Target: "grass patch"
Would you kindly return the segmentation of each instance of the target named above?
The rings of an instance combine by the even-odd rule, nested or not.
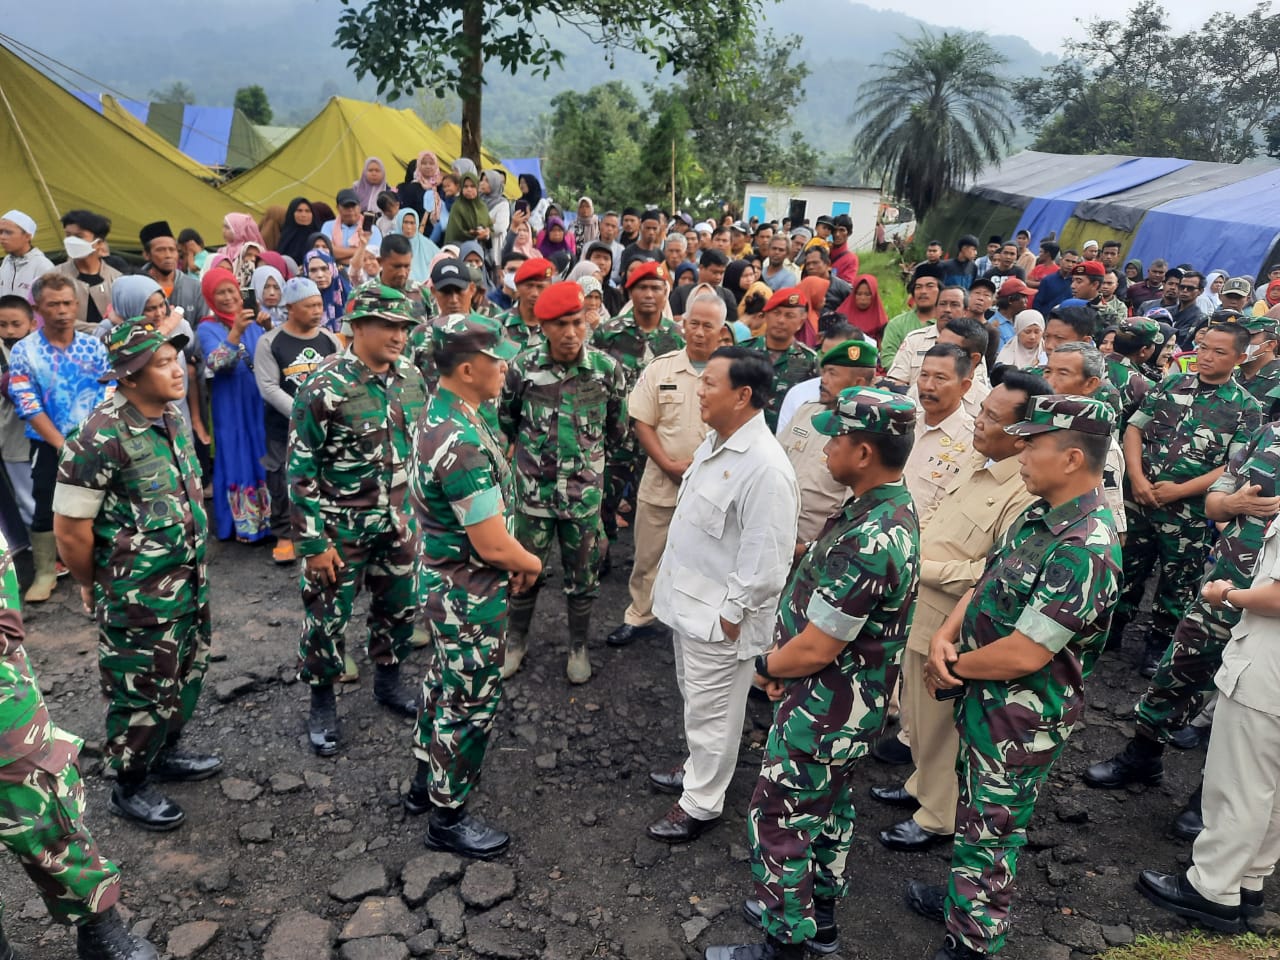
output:
[[[1097,956],[1097,960],[1273,960],[1280,957],[1280,940],[1249,933],[1230,938],[1212,935],[1197,931],[1173,940],[1150,936],[1139,936],[1133,945],[1111,949]]]
[[[882,300],[889,318],[893,318],[906,310],[907,293],[902,278],[900,267],[900,255],[891,247],[883,253],[868,251],[859,252],[859,270],[863,273],[869,273],[876,277]]]

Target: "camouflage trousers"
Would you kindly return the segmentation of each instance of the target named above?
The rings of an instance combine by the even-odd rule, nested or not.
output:
[[[36,886],[52,918],[64,923],[78,923],[113,906],[120,897],[118,867],[103,857],[83,821],[85,795],[78,763],[79,739],[54,727],[52,752],[38,761],[23,757],[0,768],[0,842],[15,855]]]
[[[1062,749],[1070,727],[1055,738],[1058,746],[1041,754],[1041,763],[1008,766],[1004,761],[1000,743],[993,743],[979,697],[967,695],[958,707],[957,724],[960,734],[960,750],[956,761],[959,786],[953,854],[944,911],[946,928],[960,942],[979,953],[994,954],[1003,948],[1007,934],[1019,852],[1026,844],[1026,829],[1033,816],[1039,792]]]
[[[98,650],[101,689],[107,700],[105,760],[112,769],[137,771],[149,769],[166,744],[174,742],[194,714],[208,667],[211,639],[207,610],[151,627],[120,627],[100,625]]]
[[[1160,579],[1153,603],[1152,634],[1169,638],[1196,596],[1211,542],[1211,531],[1203,511],[1203,496],[1175,502],[1164,508],[1139,507],[1127,500],[1126,510],[1129,527],[1123,550],[1123,587],[1114,615],[1127,623],[1135,617],[1148,579],[1153,569],[1158,569]]]
[[[346,650],[345,633],[357,594],[363,586],[371,593],[367,621],[369,658],[377,665],[391,665],[401,662],[411,649],[416,603],[413,579],[414,542],[407,526],[369,540],[335,540],[335,545],[344,564],[335,583],[324,584],[308,579],[303,571],[300,581],[304,610],[304,624],[298,654],[300,680],[317,685],[331,684],[342,674]]]
[[[600,515],[582,520],[537,516],[516,512],[514,535],[523,547],[538,557],[545,567],[553,545],[558,541],[564,581],[564,591],[567,596],[598,596],[599,568],[604,540]]]
[[[430,798],[435,807],[461,808],[478,781],[491,730],[501,697],[506,623],[506,590],[496,597],[476,598],[457,586],[443,584],[427,605],[427,626],[431,636],[434,655],[423,681],[423,707],[417,722],[414,755],[431,766]],[[444,614],[432,609],[437,598],[443,600]]]
[[[762,922],[768,934],[783,942],[798,943],[814,937],[817,931],[813,899],[837,899],[847,894],[846,863],[852,842],[856,815],[852,797],[851,761],[823,762],[788,748],[778,727],[772,728],[748,813],[748,835],[752,851],[752,870],[756,896],[763,906]]]

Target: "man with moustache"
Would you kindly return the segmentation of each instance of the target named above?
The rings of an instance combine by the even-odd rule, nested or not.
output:
[[[771,430],[776,432],[780,407],[787,391],[793,386],[816,375],[818,368],[815,352],[797,340],[796,336],[807,317],[808,302],[802,288],[790,287],[774,293],[764,307],[765,327],[763,334],[744,342],[741,346],[759,351],[768,358],[774,369],[773,383],[765,418]]]

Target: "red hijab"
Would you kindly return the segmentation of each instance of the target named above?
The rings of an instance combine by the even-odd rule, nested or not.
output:
[[[840,305],[836,310],[845,316],[851,324],[878,343],[888,322],[886,311],[880,297],[877,278],[870,274],[857,275],[852,285],[853,291]],[[858,287],[864,283],[868,285],[873,298],[869,307],[864,310],[857,308],[855,298]]]
[[[210,311],[210,316],[205,318],[206,321],[219,321],[229,326],[236,321],[236,315],[220,313],[215,305],[215,293],[220,286],[229,283],[239,289],[239,282],[231,271],[221,267],[215,267],[206,272],[201,279],[201,285],[202,293]]]
[[[800,288],[804,291],[808,305],[806,321],[797,335],[797,339],[809,347],[816,347],[821,341],[818,328],[818,324],[825,298],[831,281],[815,276],[807,276],[800,281]]]

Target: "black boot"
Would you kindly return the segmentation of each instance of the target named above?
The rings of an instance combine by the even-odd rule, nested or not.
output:
[[[1086,786],[1105,789],[1118,789],[1133,783],[1160,784],[1163,775],[1162,744],[1139,735],[1134,737],[1120,754],[1107,760],[1096,763],[1087,768],[1083,776]]]
[[[953,935],[949,934],[944,939],[943,945],[934,956],[933,960],[984,960],[989,955],[972,949],[956,940]]]
[[[392,712],[404,717],[417,718],[419,710],[419,703],[417,695],[406,687],[401,680],[401,665],[397,663],[387,665],[381,664],[375,665],[374,697],[375,701],[386,707]]]
[[[164,747],[149,770],[151,778],[162,781],[200,781],[216,775],[223,766],[223,761],[219,756],[212,754],[200,754],[181,749],[178,745],[179,735],[170,735]]]
[[[308,732],[310,743],[318,756],[331,756],[337,753],[340,732],[336,704],[335,692],[331,684],[311,685],[310,700],[310,710],[308,720]]]
[[[1142,658],[1139,663],[1139,672],[1142,677],[1149,679],[1154,676],[1171,642],[1171,636],[1161,631],[1153,629],[1148,635]]]
[[[185,814],[179,805],[147,783],[145,779],[145,772],[121,772],[109,800],[108,809],[112,813],[132,822],[141,828],[156,832],[166,832],[177,828],[185,821]]]
[[[527,640],[534,614],[539,586],[535,585],[532,589],[522,594],[512,594],[509,599],[508,625],[505,641],[504,659],[501,675],[504,680],[510,678],[519,670],[527,651]]]
[[[592,673],[587,647],[593,598],[584,596],[569,596],[567,600],[568,623],[571,648],[566,670],[566,675],[572,685],[583,684],[590,680]]]
[[[80,960],[158,960],[158,954],[154,946],[146,940],[129,932],[116,909],[113,907],[77,926],[77,954]]]
[[[413,816],[418,816],[432,809],[429,791],[431,778],[430,765],[427,761],[418,760],[416,773],[409,790],[402,801],[406,814]]]
[[[836,901],[832,899],[814,897],[814,908],[817,931],[814,937],[806,941],[804,945],[811,952],[822,955],[834,953],[839,949],[838,932],[835,916]],[[751,897],[743,901],[742,913],[745,920],[757,929],[763,929],[762,910],[761,902]]]
[[[1189,841],[1194,841],[1204,829],[1204,824],[1202,816],[1202,795],[1203,785],[1201,784],[1191,796],[1183,809],[1175,819],[1171,829],[1173,834],[1178,838]]]
[[[705,960],[803,960],[806,947],[804,943],[784,943],[768,935],[763,943],[713,946],[707,947],[704,954]]]
[[[450,809],[435,807],[431,812],[424,842],[428,848],[452,852],[467,857],[484,860],[492,859],[504,851],[510,839],[507,833],[487,825],[466,813],[462,807]]]
[[[1120,650],[1123,644],[1124,633],[1130,622],[1128,616],[1115,615],[1112,619],[1103,650],[1110,652]]]

